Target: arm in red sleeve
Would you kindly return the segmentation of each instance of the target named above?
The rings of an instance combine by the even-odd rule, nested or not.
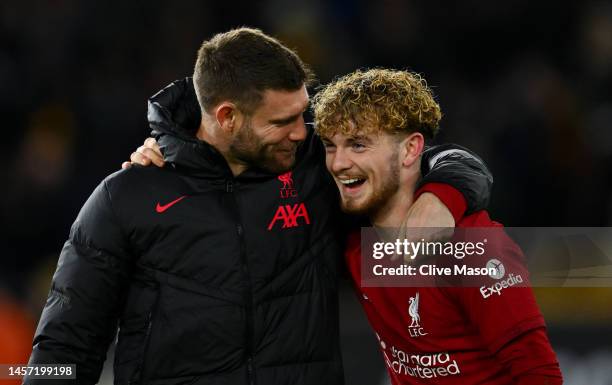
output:
[[[563,381],[562,376],[556,356],[552,349],[544,328],[538,328],[529,331],[509,342],[504,346],[495,354],[504,367],[508,368],[511,374],[515,379],[517,385],[561,385]]]
[[[500,364],[505,367],[519,385],[555,385],[563,383],[558,362],[546,334],[546,326],[533,292],[529,284],[529,278],[523,262],[524,258],[521,250],[507,235],[501,227],[487,232],[487,255],[495,255],[505,268],[504,282],[488,276],[480,287],[455,288],[451,292],[456,295],[456,301],[462,305],[470,321],[477,329],[483,343]],[[487,291],[488,286],[499,285],[496,293]],[[515,281],[508,281],[510,275],[514,277]],[[499,281],[505,283],[504,287]]]
[[[415,201],[423,193],[428,192],[432,193],[438,197],[449,210],[453,216],[455,223],[458,223],[465,213],[467,208],[467,202],[461,192],[450,185],[442,183],[427,183],[416,191],[415,196]]]

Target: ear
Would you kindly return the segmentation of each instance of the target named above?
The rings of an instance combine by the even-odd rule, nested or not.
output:
[[[237,128],[241,127],[242,123],[243,115],[234,103],[228,102],[223,102],[216,106],[215,111],[215,119],[221,129],[225,132],[232,135]]]
[[[417,160],[419,160],[424,148],[425,139],[421,133],[416,132],[409,135],[401,142],[401,146],[403,155],[402,164],[403,166],[408,167],[412,166]]]

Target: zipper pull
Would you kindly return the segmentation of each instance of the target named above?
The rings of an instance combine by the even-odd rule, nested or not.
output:
[[[232,180],[228,180],[226,183],[226,192],[230,193],[233,192],[233,182]]]

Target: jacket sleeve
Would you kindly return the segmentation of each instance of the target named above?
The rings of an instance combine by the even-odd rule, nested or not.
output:
[[[447,205],[457,221],[465,214],[469,214],[484,209],[488,206],[493,181],[493,177],[483,161],[476,154],[465,148],[452,143],[428,148],[423,154],[421,164],[422,179],[419,184],[416,196],[424,192],[433,192]]]
[[[63,247],[52,282],[51,289],[34,337],[30,364],[76,364],[76,380],[47,380],[25,379],[25,384],[51,384],[55,383],[78,384],[94,384],[98,381],[108,348],[116,333],[118,314],[122,303],[131,260],[118,222],[114,214],[106,182],[102,182],[85,203],[71,229],[69,239]]]

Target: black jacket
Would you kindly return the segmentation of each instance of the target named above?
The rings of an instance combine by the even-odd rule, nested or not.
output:
[[[336,187],[325,169],[323,147],[311,130],[299,151],[293,172],[279,176],[251,168],[235,178],[221,155],[210,146],[194,138],[193,130],[200,117],[190,81],[186,79],[170,86],[150,99],[149,120],[168,163],[167,167],[134,167],[111,174],[97,187],[78,215],[59,259],[50,294],[37,329],[30,363],[76,363],[78,384],[93,384],[98,380],[108,346],[119,330],[114,367],[116,384],[339,384],[343,382],[338,330],[337,271],[342,249]],[[439,157],[424,181],[450,180],[468,199],[472,210],[486,205],[491,179],[479,159],[450,152]],[[426,159],[441,152],[431,150]]]

